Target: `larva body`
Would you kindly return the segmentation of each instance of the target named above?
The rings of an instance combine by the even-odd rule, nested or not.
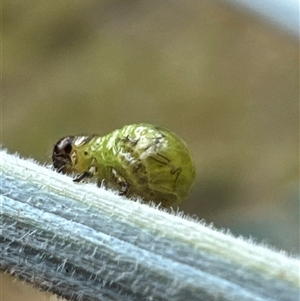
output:
[[[147,124],[135,124],[126,126],[102,137],[96,135],[86,136],[69,136],[58,141],[53,150],[53,164],[56,169],[65,173],[75,172],[79,174],[74,181],[80,181],[86,178],[96,177],[99,184],[103,182],[107,187],[117,189],[122,194],[132,197],[140,196],[144,201],[153,201],[167,207],[178,204],[187,197],[195,178],[195,167],[185,143],[174,133],[166,129]]]

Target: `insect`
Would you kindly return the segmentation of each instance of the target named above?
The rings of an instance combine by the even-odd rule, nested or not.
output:
[[[96,178],[99,187],[103,182],[106,187],[119,190],[119,194],[131,197],[140,197],[145,201],[153,201],[167,207],[178,204],[186,198],[195,179],[195,167],[186,144],[175,134],[169,130],[148,124],[135,124],[126,126],[102,137],[97,135],[83,136],[70,136],[60,139],[54,146],[52,157],[54,168],[59,172],[70,174],[76,172],[75,183],[91,178]]]

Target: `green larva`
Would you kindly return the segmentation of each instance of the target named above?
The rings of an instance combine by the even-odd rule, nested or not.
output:
[[[140,197],[145,201],[153,201],[165,207],[177,205],[186,198],[195,179],[195,167],[185,143],[174,133],[166,129],[147,124],[134,124],[125,126],[103,137],[97,135],[83,136],[69,136],[61,139],[55,144],[52,156],[54,168],[59,172],[69,174],[74,172],[78,174],[74,181],[79,182],[88,178],[96,178],[99,186],[102,182],[106,187],[117,189],[120,194],[130,197]]]

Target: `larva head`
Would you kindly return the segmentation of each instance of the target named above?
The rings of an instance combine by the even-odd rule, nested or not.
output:
[[[59,172],[67,173],[72,171],[72,165],[71,154],[73,146],[72,145],[73,141],[75,137],[73,136],[69,136],[59,140],[55,145],[53,151],[52,155],[53,165],[55,169]]]
[[[69,174],[73,172],[81,173],[89,171],[93,158],[93,153],[89,147],[89,143],[94,136],[93,135],[89,136],[69,136],[61,139],[55,144],[52,155],[53,163],[54,168],[59,172],[61,172]]]

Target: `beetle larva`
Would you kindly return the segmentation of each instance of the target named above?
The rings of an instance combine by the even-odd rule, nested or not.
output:
[[[178,204],[187,197],[190,189],[195,179],[195,167],[185,143],[175,134],[169,130],[147,124],[135,124],[126,126],[102,137],[97,135],[83,136],[69,136],[61,139],[55,144],[52,156],[54,168],[58,171],[69,174],[74,172],[78,174],[74,180],[78,182],[90,178],[96,177],[99,185],[103,182],[106,187],[117,189],[120,194],[130,197],[140,196],[144,201],[153,201],[165,207]]]

